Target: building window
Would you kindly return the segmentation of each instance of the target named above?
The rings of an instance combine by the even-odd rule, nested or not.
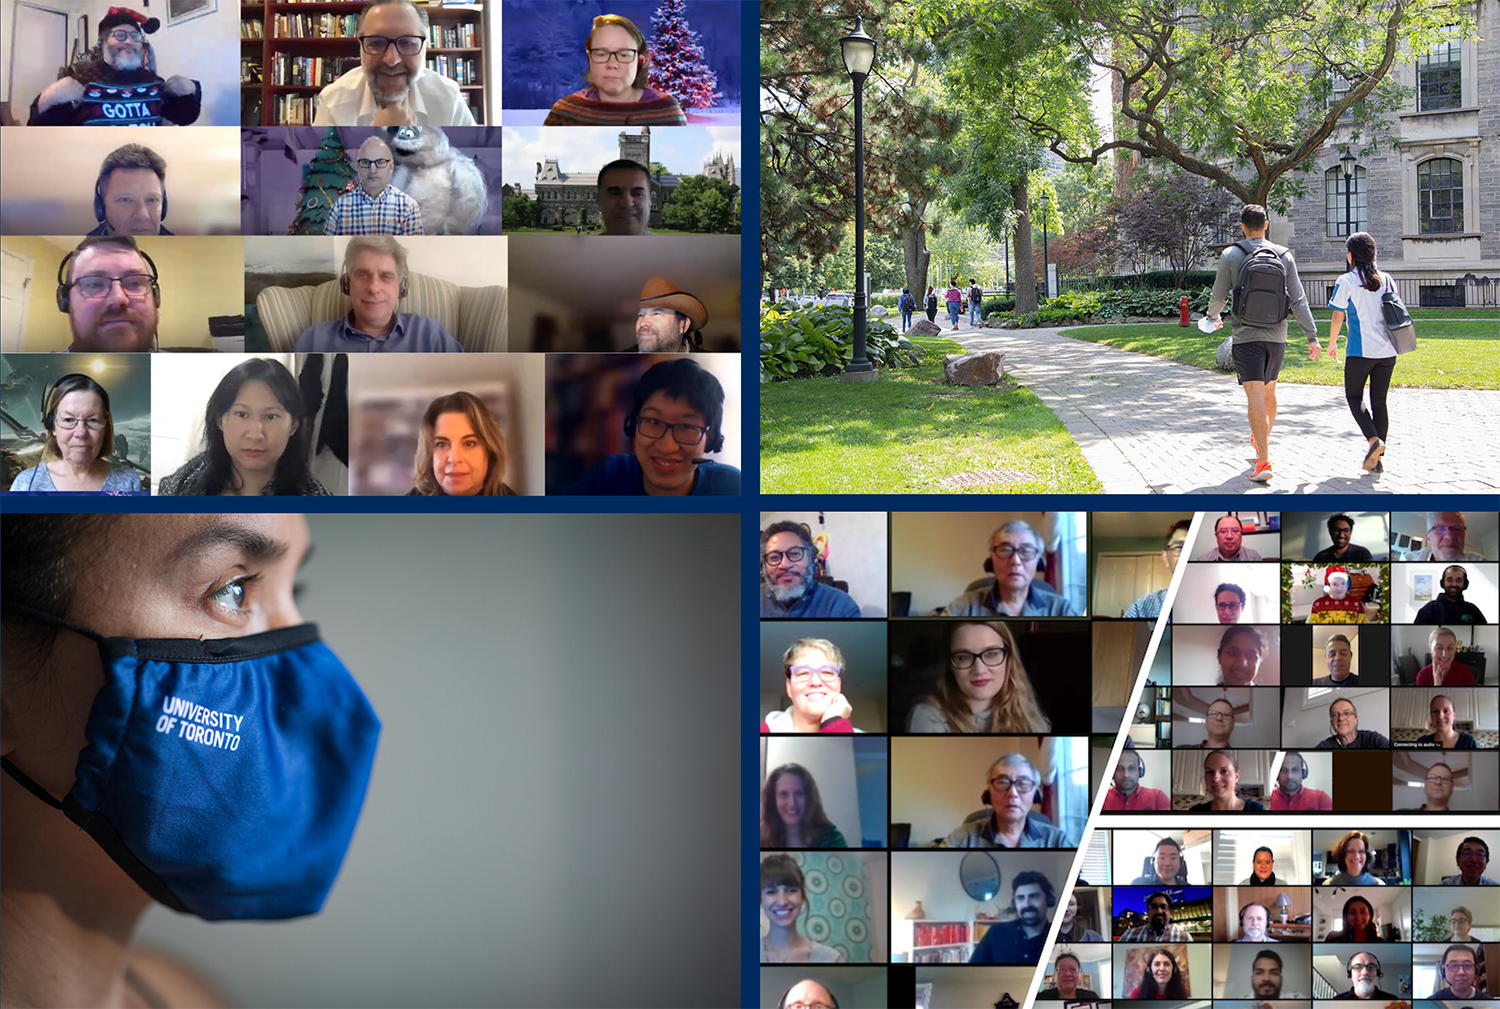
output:
[[[1341,165],[1336,165],[1325,173],[1325,196],[1326,232],[1329,237],[1346,237],[1354,232],[1368,230],[1366,169],[1355,165],[1352,192],[1347,194],[1350,198],[1346,206],[1346,183]]]
[[[1417,170],[1417,185],[1419,233],[1428,234],[1459,233],[1463,231],[1463,193],[1462,162],[1449,158],[1437,158],[1420,163]]]
[[[1334,74],[1332,79],[1331,88],[1325,108],[1331,109],[1344,100],[1351,89],[1350,84],[1342,75]],[[1351,106],[1340,115],[1340,121],[1352,119],[1355,113],[1355,106]]]
[[[1429,111],[1459,108],[1462,100],[1461,39],[1442,42],[1431,52],[1420,57],[1417,62],[1418,106],[1419,111]]]

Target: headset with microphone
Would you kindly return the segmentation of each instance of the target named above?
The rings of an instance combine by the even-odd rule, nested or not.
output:
[[[106,243],[98,243],[68,252],[60,264],[57,276],[56,302],[59,310],[65,314],[69,312],[70,295],[73,284],[66,280],[68,265],[83,248],[95,247]],[[116,247],[130,249],[138,254],[150,270],[152,296],[156,307],[160,307],[162,298],[159,283],[159,273],[151,257],[142,248],[120,245]]]
[[[1371,958],[1374,962],[1376,969],[1376,979],[1383,978],[1383,972],[1378,958],[1371,954],[1366,952],[1362,954]],[[1352,979],[1353,970],[1352,965],[1352,958],[1351,956],[1350,963],[1346,965],[1346,976]]]

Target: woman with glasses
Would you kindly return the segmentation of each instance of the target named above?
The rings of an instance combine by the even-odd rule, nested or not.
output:
[[[817,786],[810,772],[800,764],[788,763],[775,768],[767,777],[762,795],[761,847],[777,849],[842,849],[848,847],[847,840],[825,813]]]
[[[1205,758],[1203,766],[1204,791],[1210,796],[1208,800],[1190,807],[1190,812],[1229,811],[1265,811],[1265,805],[1258,801],[1239,797],[1237,791],[1240,774],[1235,756],[1229,751],[1216,749]]]
[[[769,712],[760,724],[760,733],[846,733],[863,731],[852,727],[852,707],[842,691],[843,656],[835,644],[825,639],[805,638],[793,643],[783,655],[786,689],[791,705],[788,709]]]
[[[588,87],[557,100],[543,123],[550,126],[589,125],[645,125],[682,126],[688,122],[676,98],[648,86],[650,60],[644,35],[629,19],[612,14],[596,17],[585,45],[587,65],[585,77]]]
[[[1452,702],[1446,695],[1434,695],[1429,702],[1429,726],[1433,731],[1418,738],[1416,742],[1417,746],[1447,749],[1477,749],[1477,740],[1472,734],[1456,729],[1454,723],[1456,716]]]
[[[936,692],[913,707],[908,728],[915,733],[1045,733],[1051,729],[1050,718],[1042,711],[1025,671],[1010,628],[1002,621],[956,623],[951,627],[948,659],[939,677]]]
[[[1347,833],[1339,840],[1331,853],[1333,863],[1339,870],[1324,880],[1320,885],[1327,886],[1384,886],[1385,881],[1371,873],[1367,867],[1373,856],[1372,843],[1368,835],[1356,829]]]
[[[93,379],[73,372],[44,389],[41,407],[42,423],[47,433],[40,464],[20,472],[8,489],[12,491],[122,494],[142,492],[142,484],[138,473],[127,464],[114,462],[109,458],[115,453],[114,430],[108,392]]]
[[[982,797],[983,804],[992,808],[989,816],[970,818],[948,835],[943,844],[951,848],[1063,848],[1076,847],[1067,834],[1039,812],[1032,809],[1042,785],[1041,774],[1026,756],[1017,753],[1003,755],[991,765],[987,774],[988,786]]]

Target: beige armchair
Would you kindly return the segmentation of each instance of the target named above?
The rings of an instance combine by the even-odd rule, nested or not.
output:
[[[407,297],[401,300],[398,312],[424,315],[439,321],[468,352],[503,352],[508,350],[507,311],[507,292],[504,286],[468,288],[443,280],[412,272]],[[268,340],[270,352],[291,352],[299,335],[314,324],[340,318],[349,311],[348,300],[334,280],[313,286],[293,288],[267,287],[256,298],[258,314]]]

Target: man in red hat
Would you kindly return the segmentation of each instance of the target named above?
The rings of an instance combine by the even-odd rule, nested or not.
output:
[[[646,282],[641,293],[636,330],[638,344],[628,349],[645,353],[670,353],[700,351],[702,347],[701,330],[707,325],[707,310],[698,298],[680,290],[674,283],[662,278],[652,278]]]
[[[1363,603],[1349,596],[1350,578],[1345,568],[1331,565],[1325,572],[1325,596],[1313,602],[1308,620],[1309,624],[1364,624],[1367,618]]]
[[[158,31],[160,21],[128,8],[111,7],[99,23],[98,55],[72,65],[32,103],[28,125],[191,125],[201,113],[201,84],[178,74],[164,80],[155,71],[155,58],[144,36]]]

